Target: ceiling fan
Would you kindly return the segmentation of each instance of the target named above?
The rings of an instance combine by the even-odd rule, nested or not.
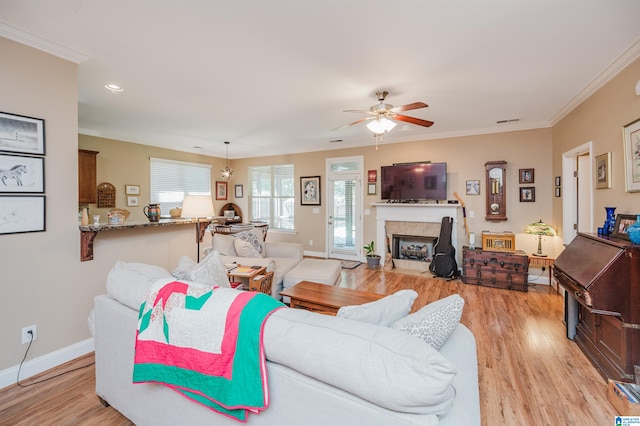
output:
[[[401,112],[428,107],[428,105],[422,102],[416,102],[402,106],[394,107],[390,104],[384,103],[385,99],[388,94],[388,91],[377,91],[376,93],[379,103],[370,107],[369,110],[346,110],[343,112],[352,112],[368,114],[370,116],[339,127],[333,130],[340,129],[357,124],[368,121],[367,127],[375,134],[382,134],[391,130],[396,124],[392,120],[405,122],[421,126],[428,127],[432,126],[434,122],[399,114]]]

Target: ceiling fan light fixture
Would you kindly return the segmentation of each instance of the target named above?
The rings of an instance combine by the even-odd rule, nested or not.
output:
[[[367,124],[367,128],[372,132],[376,134],[382,134],[391,130],[396,126],[396,123],[389,119],[385,117],[380,118],[376,119]]]
[[[233,176],[234,172],[228,165],[228,149],[230,142],[226,141],[225,140],[226,150],[226,166],[225,168],[220,170],[220,178],[226,181],[230,180]]]

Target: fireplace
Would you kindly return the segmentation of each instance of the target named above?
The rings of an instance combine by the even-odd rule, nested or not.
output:
[[[406,243],[408,251],[408,257],[416,257],[416,259],[395,257],[393,247],[389,250],[394,258],[394,267],[404,269],[414,269],[426,271],[433,255],[435,241],[440,233],[440,228],[443,217],[451,217],[455,220],[452,230],[452,244],[456,250],[456,257],[460,257],[459,243],[457,233],[459,204],[440,204],[414,203],[410,204],[394,203],[372,203],[376,210],[376,251],[384,261],[387,246],[393,246],[397,244],[391,240],[394,235],[410,236],[411,240]],[[412,245],[427,246],[426,260],[422,253],[411,252],[408,247]],[[429,254],[429,245],[431,245],[431,254]],[[462,259],[457,259],[460,265]]]
[[[437,240],[437,237],[425,236],[406,235],[398,234],[392,234],[392,244],[391,248],[392,252],[392,258],[398,260],[404,260],[422,262],[432,262],[434,246]]]

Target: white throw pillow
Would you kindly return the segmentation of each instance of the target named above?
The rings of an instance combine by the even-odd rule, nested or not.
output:
[[[234,234],[236,240],[234,243],[234,247],[239,256],[244,257],[266,257],[266,251],[264,247],[262,235],[261,233],[254,230],[249,230]],[[249,255],[245,255],[244,253],[250,253]]]
[[[418,295],[414,290],[400,290],[400,291],[373,302],[366,303],[361,305],[344,306],[339,309],[336,316],[339,317],[351,319],[376,325],[389,326],[394,322],[406,316],[410,312],[414,301]]]
[[[209,254],[188,273],[188,280],[201,284],[211,286],[230,287],[226,269],[220,258],[219,252],[214,250]]]
[[[233,256],[237,256],[234,245],[236,239],[231,235],[227,235],[218,233],[214,233],[213,236],[212,249],[218,251],[222,255]]]
[[[189,274],[193,268],[194,268],[198,265],[194,260],[187,256],[182,256],[178,261],[178,265],[172,272],[173,276],[180,280],[189,280]]]
[[[431,303],[422,308],[418,311],[399,320],[393,323],[391,327],[420,338],[429,344],[437,350],[441,348],[456,328],[460,320],[464,305],[464,299],[457,294],[455,294]]]

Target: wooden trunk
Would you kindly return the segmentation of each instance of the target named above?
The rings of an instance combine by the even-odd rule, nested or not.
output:
[[[514,253],[493,251],[477,249],[471,249],[467,247],[463,247],[463,275],[462,279],[464,283],[513,290],[528,291],[528,257],[523,251],[518,251]]]

